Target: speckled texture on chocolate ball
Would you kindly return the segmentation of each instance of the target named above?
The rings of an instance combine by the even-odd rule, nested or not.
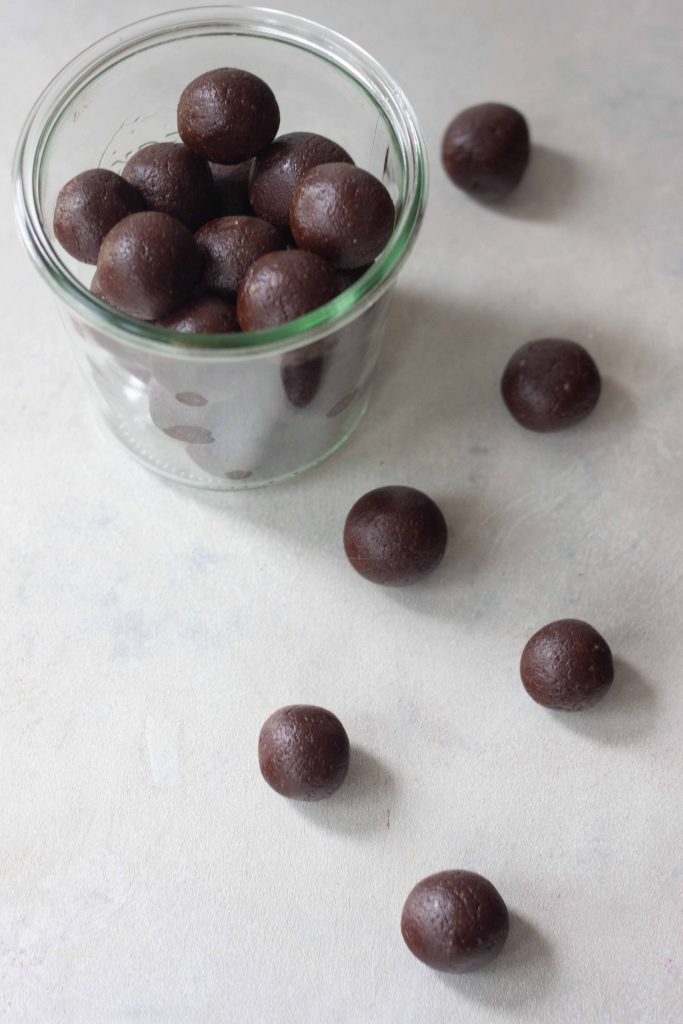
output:
[[[353,160],[343,148],[324,136],[306,132],[295,132],[279,136],[254,162],[249,183],[249,194],[252,207],[257,214],[283,230],[289,230],[289,215],[292,198],[296,187],[307,172],[318,165],[334,162],[353,164]]]
[[[410,951],[421,961],[434,969],[462,974],[476,971],[490,963],[501,951],[509,933],[509,914],[505,903],[496,888],[484,877],[474,872],[463,870],[451,870],[437,873],[425,878],[414,887],[404,904],[401,921],[402,935]]]
[[[559,339],[542,339],[522,345],[511,357],[504,371],[501,383],[501,393],[508,410],[517,422],[527,429],[539,432],[550,432],[565,429],[578,423],[590,414],[599,399],[601,388],[601,378],[595,362],[586,350],[576,342]]]
[[[442,144],[442,159],[445,170],[455,185],[475,198],[490,201],[500,200],[509,194],[519,183],[529,162],[530,152],[530,137],[527,122],[521,113],[512,107],[499,103],[484,103],[462,110],[447,127]]]
[[[209,163],[214,185],[214,193],[215,199],[214,208],[216,217],[243,215],[251,215],[253,211],[249,202],[248,185],[253,159],[234,165],[227,165],[215,163]]]
[[[280,120],[279,108],[273,92],[265,82],[248,71],[232,68],[219,68],[196,77],[182,92],[178,105],[178,130],[181,138],[186,145],[210,161],[228,164],[236,164],[252,158],[270,144],[277,132]]]
[[[350,756],[349,740],[344,727],[336,716],[322,708],[309,705],[294,705],[281,708],[266,720],[259,735],[258,754],[261,773],[268,784],[281,795],[297,800],[314,801],[328,797],[338,789],[346,777]]]
[[[133,214],[123,219],[108,233],[101,246],[97,266],[99,288],[105,301],[132,316],[145,320],[157,320],[168,315],[188,299],[200,275],[201,261],[195,240],[188,230],[177,220],[163,213],[149,211]]]
[[[181,144],[168,142],[149,144],[131,156],[122,172],[122,176],[141,193],[148,209],[169,214],[183,223],[189,230],[194,231],[212,216],[215,202],[213,180],[207,161]]]
[[[235,296],[241,279],[252,264],[264,254],[285,249],[285,240],[275,227],[260,218],[249,216],[234,216],[215,219],[204,225],[195,236],[203,261],[202,282],[204,289],[229,298]]]
[[[182,333],[210,334],[239,332],[235,304],[219,296],[204,295],[197,298],[192,299],[166,317],[159,320],[157,325]]]
[[[528,694],[538,703],[549,708],[568,711],[578,711],[593,706],[604,697],[613,682],[614,674],[612,655],[607,642],[592,626],[580,620],[565,619],[552,622],[535,633],[527,643],[521,656],[520,671],[523,684]]]
[[[421,491],[406,486],[385,486],[367,493],[356,502],[347,516],[343,536],[345,552],[354,569],[368,580],[382,585],[402,586],[414,583],[433,571],[441,561],[447,545],[447,526],[442,513],[434,501]]]
[[[144,210],[145,204],[141,193],[119,175],[109,170],[99,168],[85,171],[71,179],[59,192],[54,212],[53,225],[56,238],[69,255],[82,262],[95,264],[103,238],[119,221],[130,214]]]
[[[302,178],[294,192],[290,209],[290,228],[298,248],[317,253],[339,269],[352,269],[370,264],[385,247],[393,231],[395,216],[394,204],[385,186],[369,172],[345,163],[329,163],[314,168]]]
[[[324,260],[312,253],[296,250],[269,253],[252,264],[242,280],[237,294],[237,316],[243,331],[268,329],[297,318],[332,300],[336,296],[338,288],[335,272]]]

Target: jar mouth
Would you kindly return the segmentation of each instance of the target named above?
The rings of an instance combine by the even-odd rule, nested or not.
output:
[[[22,239],[37,268],[60,298],[92,326],[102,329],[133,346],[187,356],[189,348],[193,355],[228,356],[268,354],[313,342],[346,325],[368,308],[391,286],[416,237],[426,202],[428,172],[424,142],[415,114],[399,86],[377,61],[355,43],[316,22],[267,8],[235,6],[208,6],[174,11],[137,21],[100,39],[69,62],[46,87],[28,115],[17,145],[14,161],[15,209]],[[39,191],[41,165],[47,144],[65,109],[77,94],[131,50],[190,35],[216,32],[269,38],[313,53],[350,78],[372,102],[388,129],[400,167],[402,184],[394,230],[386,246],[366,274],[330,302],[297,319],[271,329],[245,333],[202,335],[174,332],[127,316],[98,301],[67,268],[44,228]]]

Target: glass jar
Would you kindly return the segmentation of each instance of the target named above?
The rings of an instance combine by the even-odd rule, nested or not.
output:
[[[427,172],[423,140],[414,114],[397,84],[368,54],[336,33],[307,20],[274,11],[245,7],[205,7],[170,13],[140,21],[99,41],[66,66],[42,93],[26,121],[15,156],[16,212],[23,240],[38,270],[57,294],[59,312],[74,341],[98,413],[113,435],[146,466],[172,479],[201,487],[232,489],[257,486],[295,474],[317,463],[337,449],[356,427],[366,408],[396,276],[417,234],[425,204]],[[396,204],[396,225],[388,245],[369,270],[331,303],[271,331],[204,336],[180,334],[134,320],[96,300],[88,291],[93,268],[72,260],[55,242],[51,218],[60,186],[80,171],[99,165],[119,172],[131,154],[148,142],[177,139],[176,104],[184,86],[203,71],[222,66],[242,67],[265,79],[278,97],[282,118],[280,133],[303,129],[333,137],[362,166],[384,181]]]

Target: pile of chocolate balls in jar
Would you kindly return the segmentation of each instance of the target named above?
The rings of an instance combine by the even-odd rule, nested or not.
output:
[[[120,176],[105,169],[87,170],[65,185],[58,197],[54,220],[55,236],[74,258],[97,265],[91,288],[96,297],[129,315],[181,332],[206,333],[261,330],[292,320],[329,301],[365,271],[385,246],[393,230],[395,210],[386,188],[329,138],[302,132],[276,137],[280,109],[265,82],[246,71],[220,68],[197,77],[182,93],[178,107],[179,143],[149,144],[131,157]],[[498,955],[509,933],[509,916],[505,901],[490,881],[471,870],[446,870],[421,880],[406,898],[401,920],[402,937],[413,954],[432,968],[460,973],[477,970]],[[344,527],[344,548],[350,564],[364,579],[383,586],[406,586],[423,579],[439,565],[447,546],[448,528],[440,509],[428,495],[409,487],[388,485],[365,494],[351,508]],[[513,353],[502,375],[501,394],[512,417],[525,429],[550,433],[570,427],[588,416],[598,401],[602,380],[593,359],[581,345],[565,338],[530,341]],[[350,741],[340,720],[325,708],[293,704],[275,711],[263,725],[258,742],[259,765],[265,781],[282,797],[310,801],[329,797],[344,783],[350,760]],[[531,151],[527,122],[517,110],[500,103],[485,103],[461,112],[445,130],[442,164],[455,185],[479,201],[492,202],[506,197],[522,179]],[[567,618],[544,626],[529,639],[521,655],[520,674],[527,695],[546,708],[576,712],[592,706],[608,692],[614,673],[610,647],[587,622]]]

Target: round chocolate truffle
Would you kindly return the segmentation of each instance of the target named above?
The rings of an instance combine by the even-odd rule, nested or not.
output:
[[[343,538],[346,555],[356,571],[370,581],[387,586],[402,586],[414,583],[430,573],[438,566],[445,552],[447,541],[447,526],[441,511],[433,500],[419,490],[402,486],[386,486],[367,493],[354,504],[346,519]]]
[[[249,183],[249,194],[252,207],[257,214],[283,230],[289,230],[289,213],[294,190],[306,173],[316,166],[332,162],[353,164],[353,160],[344,149],[324,136],[306,132],[296,132],[280,136],[255,160]]]
[[[329,711],[319,707],[307,705],[294,705],[279,709],[266,720],[259,735],[258,750],[260,770],[267,783],[281,795],[297,800],[314,801],[328,797],[340,787],[346,777],[350,755],[349,739],[341,722]]]
[[[236,315],[235,305],[219,296],[205,295],[191,300],[169,315],[159,320],[157,325],[182,333],[209,334],[239,332],[239,327]]]
[[[216,219],[204,225],[195,236],[203,261],[202,285],[205,289],[220,295],[234,298],[241,280],[248,269],[256,260],[268,253],[285,248],[285,241],[275,227],[260,218],[249,216],[236,216]]]
[[[251,215],[253,211],[249,202],[248,187],[249,177],[253,163],[253,159],[234,165],[227,165],[215,163],[209,163],[214,185],[215,209],[218,216]]]
[[[200,275],[201,261],[195,240],[188,230],[177,220],[165,213],[148,211],[132,214],[119,222],[106,236],[101,247],[97,264],[98,285],[104,300],[131,316],[146,320],[157,320],[168,315],[188,299]]]
[[[496,888],[483,876],[467,870],[451,870],[437,873],[425,878],[413,888],[404,904],[401,921],[402,935],[410,951],[421,961],[434,969],[462,974],[476,971],[491,962],[501,951],[509,933],[509,914],[505,903]]]
[[[56,203],[53,224],[56,238],[67,252],[77,260],[92,264],[96,263],[101,243],[108,232],[121,220],[130,214],[144,210],[145,204],[140,192],[115,172],[102,168],[82,172],[69,181],[59,192]]]
[[[538,703],[549,708],[568,711],[578,711],[593,706],[604,697],[613,682],[614,672],[611,651],[606,641],[591,625],[579,620],[565,619],[552,622],[535,633],[526,644],[521,657],[520,672],[523,684],[528,694]]]
[[[394,204],[385,186],[369,172],[349,164],[336,162],[315,167],[304,175],[294,191],[290,209],[290,229],[298,247],[318,254],[340,269],[355,269],[371,263],[385,247],[393,231],[395,216]]]
[[[588,416],[597,403],[601,389],[601,378],[595,362],[586,350],[576,342],[558,339],[544,339],[526,343],[513,354],[504,371],[501,383],[502,397],[513,418],[524,428],[538,432],[554,432],[573,426]]]
[[[492,201],[504,198],[518,185],[529,162],[530,140],[528,125],[522,114],[512,107],[498,103],[485,103],[462,110],[447,127],[442,144],[442,160],[447,173],[455,185],[475,198]]]
[[[194,231],[211,217],[214,209],[214,192],[213,179],[207,161],[182,144],[167,142],[148,145],[136,152],[127,162],[121,175],[140,192],[148,209],[169,214],[183,223],[189,230]]]
[[[268,253],[252,264],[242,280],[237,294],[237,316],[243,331],[253,331],[271,328],[297,318],[332,300],[336,296],[338,288],[335,272],[329,264],[315,254],[297,250]]]
[[[186,145],[210,161],[227,164],[236,164],[252,158],[270,144],[277,132],[280,120],[279,108],[273,92],[264,81],[247,71],[231,68],[221,68],[204,73],[192,81],[182,92],[178,106],[178,130],[181,138]]]

